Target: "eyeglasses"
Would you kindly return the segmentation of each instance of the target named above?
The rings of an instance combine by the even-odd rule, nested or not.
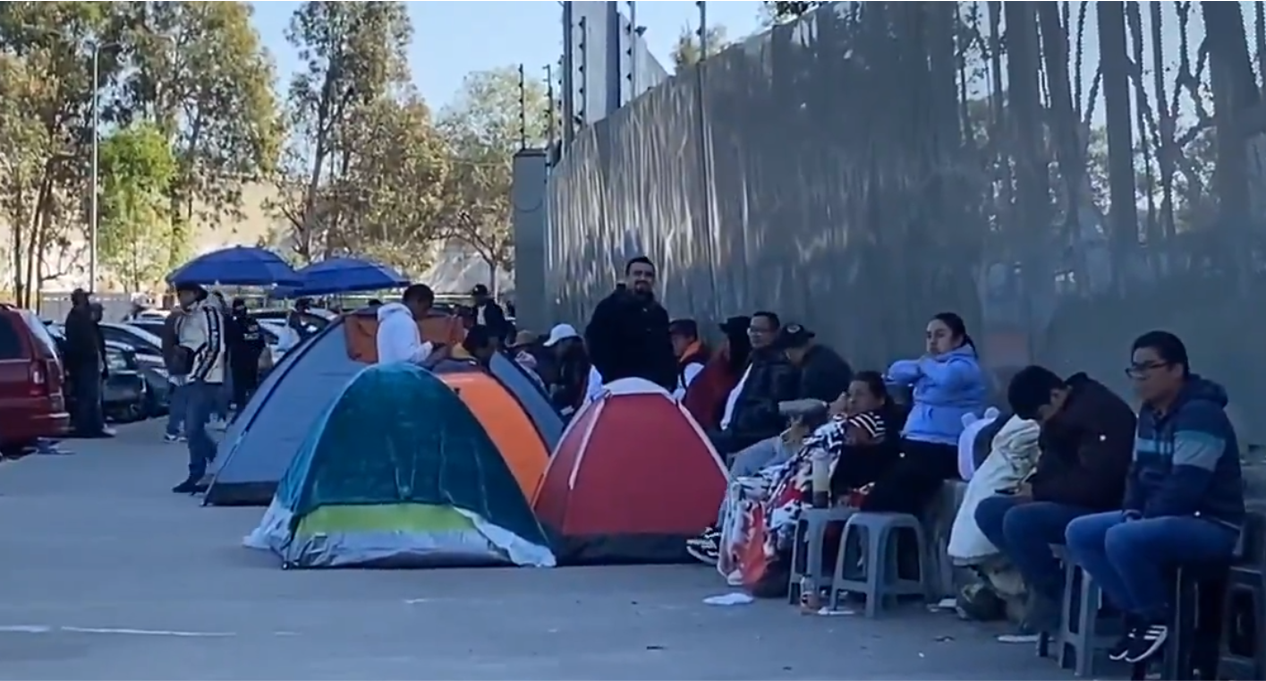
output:
[[[772,333],[773,331],[772,329],[756,327],[757,326],[752,326],[748,328],[748,332],[761,334],[768,333]]]
[[[1149,362],[1133,364],[1125,369],[1126,375],[1133,379],[1139,379],[1144,377],[1153,370],[1170,367],[1173,363],[1167,362],[1156,361],[1154,362]]]

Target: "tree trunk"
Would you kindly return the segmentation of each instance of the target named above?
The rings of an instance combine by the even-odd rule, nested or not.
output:
[[[1020,312],[1022,328],[1032,331],[1043,327],[1045,322],[1036,318],[1033,301],[1049,288],[1051,265],[1043,256],[1044,246],[1048,243],[1051,224],[1048,168],[1044,151],[1044,131],[1039,79],[1039,48],[1037,16],[1033,2],[1010,2],[1003,5],[1006,28],[1009,135],[1015,171],[1016,218],[1008,231],[1014,236],[1010,241],[1018,248],[1012,259],[1020,263]],[[1026,334],[1028,355],[1032,357],[1039,348],[1035,347],[1034,335]]]
[[[1070,243],[1080,231],[1080,210],[1085,169],[1079,132],[1080,120],[1072,96],[1068,65],[1068,35],[1060,19],[1058,2],[1048,1],[1035,3],[1042,39],[1042,54],[1045,62],[1050,98],[1050,125],[1065,199],[1063,245]]]
[[[1163,6],[1160,2],[1149,3],[1152,54],[1153,84],[1156,100],[1158,133],[1157,158],[1159,167],[1162,196],[1160,213],[1161,235],[1167,250],[1176,230],[1173,182],[1175,174],[1175,156],[1178,152],[1174,145],[1175,131],[1175,116],[1166,93],[1164,44],[1163,39]]]
[[[1124,296],[1125,288],[1126,265],[1138,242],[1138,224],[1133,157],[1133,144],[1129,81],[1129,59],[1127,51],[1126,29],[1123,3],[1103,0],[1095,4],[1098,21],[1100,55],[1102,66],[1108,153],[1110,210],[1110,236],[1113,265],[1112,276],[1118,293]]]
[[[1245,292],[1252,270],[1250,250],[1241,246],[1244,237],[1250,233],[1248,223],[1251,218],[1251,200],[1249,195],[1247,137],[1244,125],[1250,111],[1259,105],[1260,95],[1253,72],[1239,3],[1201,2],[1207,34],[1218,36],[1217,40],[1209,40],[1210,80],[1214,103],[1214,118],[1217,130],[1217,157],[1214,172],[1214,188],[1218,203],[1218,231],[1225,263],[1234,263],[1237,285]]]

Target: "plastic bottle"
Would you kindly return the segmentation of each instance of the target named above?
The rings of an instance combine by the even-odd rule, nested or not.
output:
[[[821,608],[821,601],[817,586],[812,579],[806,576],[800,578],[799,586],[800,592],[800,605],[802,614],[816,614]]]
[[[830,453],[820,449],[814,451],[811,456],[811,501],[814,508],[827,508],[830,504]]]

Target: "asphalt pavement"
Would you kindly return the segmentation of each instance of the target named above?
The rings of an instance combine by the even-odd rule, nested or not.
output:
[[[73,455],[32,457],[0,465],[0,542],[4,546],[0,581],[0,679],[774,679],[1068,679],[1051,661],[1036,659],[1031,645],[997,643],[987,629],[914,607],[885,618],[803,616],[780,601],[728,607],[705,605],[704,598],[729,592],[715,571],[701,566],[401,571],[282,571],[272,556],[242,548],[239,542],[260,517],[262,509],[201,508],[199,500],[167,492],[184,475],[184,446],[163,443],[157,421],[123,427],[115,440],[68,442]]]

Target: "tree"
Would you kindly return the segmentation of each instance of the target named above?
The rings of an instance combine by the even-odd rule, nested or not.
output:
[[[434,241],[443,206],[442,195],[448,180],[449,164],[445,143],[435,130],[429,109],[415,94],[400,99],[380,98],[368,106],[358,107],[343,144],[357,151],[350,159],[345,171],[334,183],[333,193],[340,213],[341,228],[331,236],[335,250],[358,254],[391,265],[401,271],[418,274],[428,265],[426,261]]]
[[[817,1],[803,2],[768,2],[762,2],[761,17],[762,22],[766,25],[794,20],[826,3]]]
[[[268,176],[276,167],[282,131],[273,86],[273,68],[251,23],[252,5],[242,2],[114,2],[134,68],[109,110],[109,117],[122,126],[136,120],[150,121],[174,151],[179,173],[167,190],[172,226],[167,264],[174,267],[185,259],[190,225],[196,217],[215,222],[225,216],[239,214],[242,184]]]
[[[100,85],[104,90],[112,86],[120,69],[119,28],[110,21],[110,4],[85,2],[0,2],[0,90],[4,103],[0,105],[0,134],[6,160],[0,163],[0,170],[6,174],[5,217],[9,219],[14,295],[19,305],[34,307],[36,293],[44,281],[68,272],[75,262],[61,263],[55,272],[48,256],[56,249],[65,254],[73,244],[70,228],[73,222],[82,228],[78,198],[83,196],[92,89],[89,66],[92,43],[117,45],[100,50]]]
[[[671,52],[671,56],[676,72],[681,72],[683,69],[698,63],[703,57],[713,57],[727,46],[727,29],[722,25],[712,25],[706,29],[707,45],[706,56],[701,52],[697,30],[682,26],[677,42]]]
[[[308,263],[329,250],[329,235],[338,228],[339,212],[337,201],[326,191],[333,178],[346,176],[358,150],[346,142],[359,137],[349,128],[357,120],[356,111],[406,86],[410,77],[405,52],[413,31],[403,2],[342,3],[306,2],[293,15],[286,39],[296,48],[307,67],[292,78],[287,97],[287,119],[293,137],[290,164],[303,175],[282,175],[280,186],[285,195],[279,208],[292,227],[293,248],[301,260]]]
[[[519,71],[515,66],[467,74],[457,100],[442,112],[439,127],[447,142],[451,158],[451,170],[445,193],[446,208],[436,236],[460,241],[474,250],[488,265],[492,272],[511,269],[513,262],[513,234],[511,224],[511,205],[512,157],[524,146],[539,147],[545,144],[548,121],[548,101],[544,85],[533,79],[525,79],[521,92]]]
[[[99,258],[122,281],[127,292],[141,291],[161,280],[168,267],[172,225],[168,197],[171,186],[178,175],[178,167],[164,136],[155,125],[138,124],[118,131],[100,143],[100,160],[102,191],[102,208],[99,235]]]

